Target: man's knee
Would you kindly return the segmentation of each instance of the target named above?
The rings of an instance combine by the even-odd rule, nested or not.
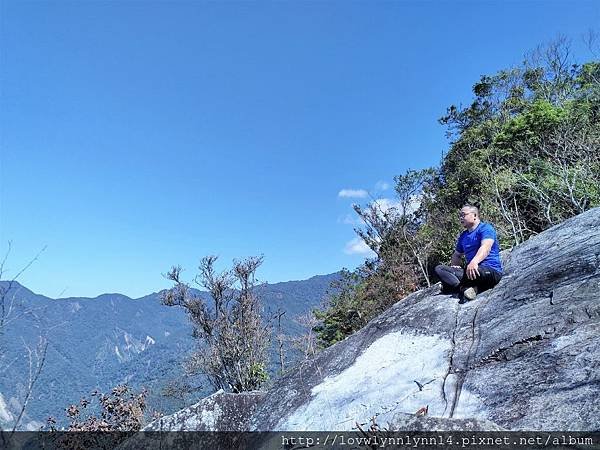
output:
[[[445,287],[453,287],[453,288],[458,286],[460,282],[460,277],[455,273],[451,267],[446,265],[440,264],[435,267],[435,271]]]
[[[477,278],[477,283],[481,288],[486,289],[490,289],[494,287],[499,282],[501,278],[501,274],[493,269],[486,266],[480,266],[479,272],[479,276]]]
[[[442,272],[447,272],[449,267],[445,265],[441,264],[440,264],[436,266],[434,270],[439,277]]]
[[[477,276],[485,280],[492,280],[494,279],[495,271],[489,267],[487,266],[480,266],[478,270],[479,274]]]

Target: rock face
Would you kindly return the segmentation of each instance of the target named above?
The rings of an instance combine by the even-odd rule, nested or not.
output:
[[[251,392],[240,394],[233,394],[219,391],[201,400],[197,403],[174,414],[159,419],[146,426],[143,431],[244,431],[248,429],[249,419],[254,412],[259,401],[263,399],[265,392]]]
[[[459,304],[457,298],[440,294],[439,284],[406,297],[354,335],[322,352],[312,361],[297,366],[274,384],[250,416],[247,430],[351,430],[375,420],[378,425],[392,429],[454,429],[567,430],[600,430],[600,251],[600,208],[596,208],[552,228],[522,244],[505,256],[505,275],[499,285],[469,303]],[[426,405],[429,413],[423,418],[408,419]]]

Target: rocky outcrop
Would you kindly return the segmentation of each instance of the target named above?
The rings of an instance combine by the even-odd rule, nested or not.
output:
[[[276,382],[250,416],[248,430],[353,430],[373,422],[394,429],[436,429],[446,423],[466,429],[554,430],[600,430],[600,257],[600,209],[596,208],[562,223],[520,245],[506,256],[505,275],[499,285],[469,303],[459,304],[457,298],[440,294],[439,285],[409,295],[354,335],[322,352],[313,360],[299,365]],[[415,418],[415,412],[427,408],[427,417]]]
[[[255,411],[257,405],[264,396],[264,392],[250,392],[239,394],[224,393],[223,391],[219,391],[199,402],[174,414],[160,418],[146,426],[143,431],[246,431],[249,426],[249,419]]]

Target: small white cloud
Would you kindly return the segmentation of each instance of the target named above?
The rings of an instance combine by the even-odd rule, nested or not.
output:
[[[388,182],[382,181],[378,181],[375,186],[375,189],[378,191],[385,191],[389,189],[390,188],[390,184]]]
[[[368,196],[368,192],[366,190],[362,189],[343,189],[339,191],[338,196],[344,198],[365,198]]]
[[[410,200],[411,200],[408,206],[408,210],[407,212],[412,214],[412,213],[416,212],[419,207],[421,206],[422,196],[420,195],[414,195],[416,196],[412,196]]]
[[[374,201],[378,208],[381,213],[394,212],[398,214],[398,215],[402,214],[403,208],[401,202],[395,199],[382,198]],[[421,196],[412,196],[405,212],[408,215],[413,214],[419,207],[421,203]]]
[[[397,200],[385,198],[381,198],[374,201],[378,208],[382,213],[388,212],[389,210],[394,209],[399,212],[400,212],[401,208],[401,203]]]
[[[344,254],[352,255],[375,256],[375,254],[366,244],[361,238],[355,237],[345,245]]]

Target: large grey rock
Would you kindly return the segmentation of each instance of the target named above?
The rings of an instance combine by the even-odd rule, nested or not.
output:
[[[457,298],[440,294],[439,285],[409,295],[352,336],[320,353],[314,360],[300,364],[276,382],[251,413],[234,426],[229,420],[225,429],[217,423],[205,428],[196,428],[195,419],[185,420],[182,427],[170,429],[325,430],[356,430],[372,423],[387,424],[388,430],[425,430],[429,429],[498,430],[600,430],[600,219],[600,207],[557,225],[504,254],[505,275],[499,285],[467,304],[459,304]],[[191,414],[201,418],[206,412],[206,407],[199,404]],[[414,413],[427,406],[429,415],[417,418]]]
[[[176,413],[156,420],[145,427],[142,431],[244,431],[248,429],[250,417],[255,410],[258,403],[264,397],[264,392],[257,391],[238,394],[226,393],[219,391],[201,400],[195,404]]]
[[[251,417],[251,430],[348,430],[367,424],[374,416],[380,424],[391,421],[396,413],[413,413],[428,404],[429,416],[464,419],[490,420],[507,429],[530,430],[600,430],[600,209],[596,208],[550,229],[517,247],[506,257],[505,276],[493,290],[483,293],[473,302],[461,305],[456,298],[439,294],[439,286],[414,293],[398,303],[354,335],[324,351],[314,360],[300,365],[277,382]]]

